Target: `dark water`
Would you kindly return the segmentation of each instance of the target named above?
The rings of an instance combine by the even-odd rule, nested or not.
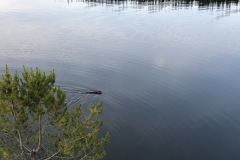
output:
[[[124,1],[99,0],[94,1],[38,0],[0,0],[0,72],[3,72],[5,64],[9,65],[11,71],[20,70],[24,63],[28,68],[37,66],[46,71],[54,68],[57,75],[57,82],[68,94],[69,105],[72,106],[76,103],[88,104],[100,100],[104,103],[104,112],[101,118],[105,121],[104,131],[111,131],[111,144],[107,146],[108,155],[105,159],[118,160],[220,160],[240,160],[240,9],[238,1]],[[80,92],[94,89],[101,90],[103,95],[82,95]]]

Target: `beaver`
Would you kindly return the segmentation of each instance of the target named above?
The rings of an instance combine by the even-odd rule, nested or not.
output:
[[[83,92],[83,94],[98,94],[98,95],[102,94],[102,92],[98,90],[96,91],[91,91]]]

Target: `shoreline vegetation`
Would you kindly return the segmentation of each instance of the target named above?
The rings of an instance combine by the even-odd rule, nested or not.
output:
[[[2,79],[0,81],[0,159],[6,160],[11,159],[25,160],[26,159],[36,160],[65,159],[91,159],[98,160],[106,156],[105,146],[109,141],[110,137],[109,133],[100,134],[103,123],[98,117],[102,112],[102,101],[99,102],[90,106],[87,113],[84,112],[80,104],[73,109],[69,109],[66,102],[66,94],[62,91],[60,87],[55,86],[55,79],[56,75],[52,69],[48,75],[37,68],[34,70],[23,67],[22,76],[17,73],[11,75],[7,65],[5,71],[2,75]]]

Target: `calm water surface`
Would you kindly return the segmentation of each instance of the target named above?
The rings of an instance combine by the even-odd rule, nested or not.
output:
[[[3,72],[5,64],[9,65],[11,71],[22,70],[23,64],[29,67],[39,67],[43,70],[48,71],[54,67],[57,75],[57,82],[68,94],[68,100],[70,107],[77,103],[81,103],[86,106],[101,99],[104,103],[104,112],[101,118],[105,123],[103,132],[110,131],[111,135],[111,144],[107,146],[108,155],[105,159],[116,160],[233,160],[240,159],[240,9],[240,5],[235,1],[206,3],[195,1],[168,1],[164,2],[154,1],[82,1],[48,0],[0,0],[0,73]],[[103,95],[82,95],[80,91],[96,89],[103,91]]]

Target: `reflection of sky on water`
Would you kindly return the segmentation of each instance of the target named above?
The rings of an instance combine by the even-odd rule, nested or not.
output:
[[[61,12],[41,13],[27,14],[23,11],[12,15],[2,14],[5,22],[0,28],[2,35],[0,40],[1,48],[4,52],[1,52],[1,59],[10,63],[19,59],[30,65],[33,61],[39,63],[42,61],[53,61],[52,65],[60,63],[63,68],[69,63],[76,65],[81,63],[88,73],[88,67],[96,64],[99,68],[117,70],[121,72],[134,73],[137,68],[141,71],[145,67],[153,68],[174,73],[174,76],[190,75],[196,71],[198,67],[205,66],[205,67],[218,57],[223,57],[229,54],[236,54],[239,47],[239,42],[231,39],[237,39],[240,31],[236,21],[238,16],[234,15],[220,21],[212,21],[211,17],[207,11],[200,11],[194,7],[189,10],[165,12],[161,12],[154,14],[144,14],[140,16],[134,13],[119,17],[118,13],[112,14],[108,14],[94,15],[95,10],[100,8],[85,10],[62,10]],[[229,70],[228,66],[221,68],[217,68],[211,65],[210,69],[203,74],[223,74],[222,70]],[[19,68],[23,63],[17,63]],[[80,53],[82,58],[78,58]],[[90,13],[91,19],[88,18]],[[229,26],[232,30],[228,30]]]

